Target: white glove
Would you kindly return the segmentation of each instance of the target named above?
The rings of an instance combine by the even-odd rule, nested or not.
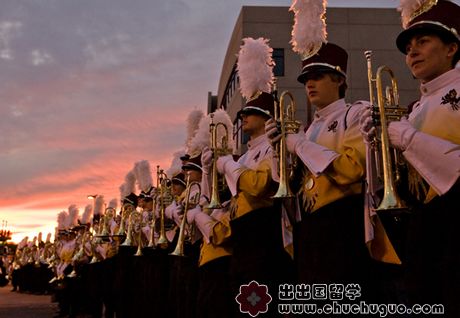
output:
[[[300,132],[296,134],[287,134],[286,137],[286,147],[289,152],[295,154],[296,152],[296,148],[299,142],[305,139],[305,134],[302,132]]]
[[[220,174],[224,174],[225,172],[225,166],[228,162],[233,161],[233,157],[231,155],[227,155],[225,156],[219,157],[219,159],[217,161],[217,169]]]
[[[273,119],[271,118],[265,122],[265,133],[268,138],[271,145],[275,145],[281,139],[281,135],[278,129],[276,121]]]
[[[211,166],[213,157],[213,153],[207,146],[203,148],[201,158],[202,169],[204,174],[209,174],[209,173]]]
[[[201,212],[201,207],[199,205],[194,208],[187,211],[187,223],[190,224],[194,223],[195,217],[197,214]]]
[[[363,109],[360,114],[359,123],[360,127],[360,131],[363,137],[365,143],[368,143],[372,141],[375,136],[375,128],[372,117],[372,113],[371,108],[363,108]]]
[[[178,226],[180,224],[182,220],[183,214],[183,210],[181,205],[177,205],[173,210],[172,208],[172,218]]]
[[[388,127],[388,133],[389,139],[392,145],[396,148],[403,151],[408,147],[413,138],[417,131],[406,118],[403,118],[399,121],[395,121],[390,123]]]

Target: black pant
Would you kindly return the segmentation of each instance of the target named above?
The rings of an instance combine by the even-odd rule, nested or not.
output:
[[[312,284],[318,283],[323,284],[346,284],[353,283],[360,284],[362,297],[357,300],[374,299],[373,285],[370,281],[372,266],[370,257],[364,241],[363,205],[363,195],[354,195],[336,201],[321,208],[311,213],[303,213],[301,222],[294,227],[294,243],[295,253],[294,257],[297,269],[299,283]]]
[[[459,232],[460,216],[459,208],[460,198],[460,184],[456,184],[447,194],[437,197],[427,204],[416,206],[410,220],[406,248],[407,256],[405,282],[409,298],[410,304],[443,304],[448,317],[460,317],[460,303],[458,298],[460,294],[460,236]]]

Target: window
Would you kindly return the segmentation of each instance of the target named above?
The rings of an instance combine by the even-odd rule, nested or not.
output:
[[[273,50],[272,57],[275,63],[274,69],[273,69],[275,77],[284,76],[284,49],[282,48],[274,48]]]
[[[224,94],[222,99],[222,103],[221,107],[224,109],[227,109],[228,103],[229,105],[231,101],[234,94],[236,90],[237,84],[239,80],[237,75],[236,68],[236,63],[233,68],[232,72],[226,86]]]

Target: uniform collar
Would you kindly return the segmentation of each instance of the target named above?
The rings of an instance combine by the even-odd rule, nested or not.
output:
[[[261,144],[265,141],[268,141],[268,139],[266,135],[264,134],[256,138],[251,140],[247,142],[248,149],[254,148]]]
[[[430,95],[434,93],[440,89],[449,85],[452,84],[459,79],[460,75],[460,70],[459,68],[455,68],[445,73],[426,83],[420,85],[420,88],[421,94],[425,96]]]
[[[317,119],[324,118],[338,110],[344,110],[346,106],[345,100],[344,99],[340,99],[325,107],[325,108],[318,110],[315,111],[315,120]]]

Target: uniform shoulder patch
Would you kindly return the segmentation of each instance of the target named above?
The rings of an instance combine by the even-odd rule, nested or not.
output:
[[[338,121],[336,120],[332,122],[328,127],[328,132],[333,132],[333,133],[337,132]]]
[[[460,102],[460,97],[457,97],[457,93],[455,89],[451,89],[446,95],[442,97],[442,101],[441,104],[443,105],[450,104],[452,110],[459,110],[460,106],[459,104]]]

